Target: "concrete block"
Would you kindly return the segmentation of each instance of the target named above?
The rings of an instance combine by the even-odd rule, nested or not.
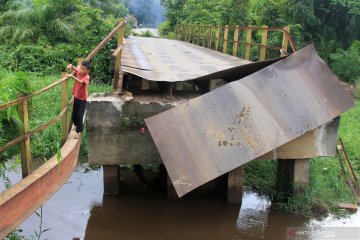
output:
[[[121,192],[120,173],[120,167],[117,165],[104,165],[103,168],[104,188],[104,194],[113,195],[117,194]]]
[[[228,173],[227,186],[227,203],[237,204],[241,205],[242,201],[243,187],[243,183],[244,167],[242,166],[233,170]]]
[[[180,97],[170,100],[164,98],[160,95],[156,96],[136,96],[130,101],[126,101],[119,97],[115,96],[93,96],[89,98],[87,108],[86,121],[88,144],[89,153],[88,154],[90,164],[108,165],[125,164],[134,164],[161,163],[161,158],[150,134],[147,130],[143,119],[169,109],[183,103],[187,102],[189,98],[195,97],[195,95],[188,97]],[[144,131],[141,130],[144,126]]]

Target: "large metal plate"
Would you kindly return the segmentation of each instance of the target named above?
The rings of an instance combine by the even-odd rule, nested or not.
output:
[[[137,37],[131,37],[126,40],[122,54],[122,71],[133,74],[152,81],[163,81],[172,82],[198,79],[205,76],[209,77],[213,74],[251,63],[250,61],[242,59],[184,42],[175,40]]]
[[[308,132],[338,116],[343,112],[354,106],[354,102],[348,95],[323,60],[319,58],[313,46],[311,45],[294,54],[242,79],[223,86],[192,100],[187,103],[146,119],[146,123],[157,147],[178,195],[182,196],[203,184],[252,160]]]

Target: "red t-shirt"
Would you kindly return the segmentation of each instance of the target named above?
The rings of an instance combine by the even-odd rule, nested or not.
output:
[[[80,69],[73,67],[75,68],[73,68],[76,74],[76,77],[83,83],[80,83],[76,81],[74,81],[74,85],[72,91],[72,95],[76,98],[80,100],[86,100],[88,97],[88,91],[87,89],[89,81],[89,74],[83,75],[80,73]]]

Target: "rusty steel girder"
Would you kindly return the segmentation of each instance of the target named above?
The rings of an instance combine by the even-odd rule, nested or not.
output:
[[[209,181],[269,152],[295,139],[337,117],[343,112],[354,106],[354,102],[339,83],[337,78],[322,59],[317,54],[312,44],[305,48],[258,71],[239,80],[232,82],[179,106],[149,118],[145,120],[174,186],[180,197]],[[244,65],[238,68],[243,69]]]
[[[0,239],[2,239],[14,229],[22,222],[40,207],[57,191],[62,187],[71,175],[76,166],[81,142],[81,139],[75,139],[75,133],[73,130],[69,135],[65,143],[61,149],[62,160],[59,162],[56,156],[54,156],[25,178],[16,184],[10,189],[0,194]]]

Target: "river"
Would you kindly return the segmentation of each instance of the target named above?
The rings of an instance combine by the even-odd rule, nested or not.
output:
[[[120,195],[112,196],[103,196],[103,180],[102,169],[91,169],[84,159],[77,167],[67,183],[42,207],[42,229],[49,229],[42,234],[41,239],[114,239],[137,240],[185,240],[227,240],[250,239],[296,239],[289,236],[291,227],[296,227],[308,231],[307,237],[298,239],[317,239],[314,235],[314,231],[323,230],[327,227],[339,227],[353,231],[354,228],[343,228],[344,227],[356,227],[358,232],[360,228],[360,211],[352,214],[347,212],[340,216],[329,215],[321,220],[283,212],[272,208],[270,200],[259,196],[254,192],[244,192],[242,206],[226,204],[220,195],[210,191],[200,191],[180,200],[167,200],[164,194],[156,183],[143,184],[131,170],[122,171],[122,179],[124,190]],[[39,233],[40,219],[39,215],[33,214],[19,226],[26,238],[35,237],[35,231]],[[20,180],[20,175],[11,171],[8,175],[13,183]]]

